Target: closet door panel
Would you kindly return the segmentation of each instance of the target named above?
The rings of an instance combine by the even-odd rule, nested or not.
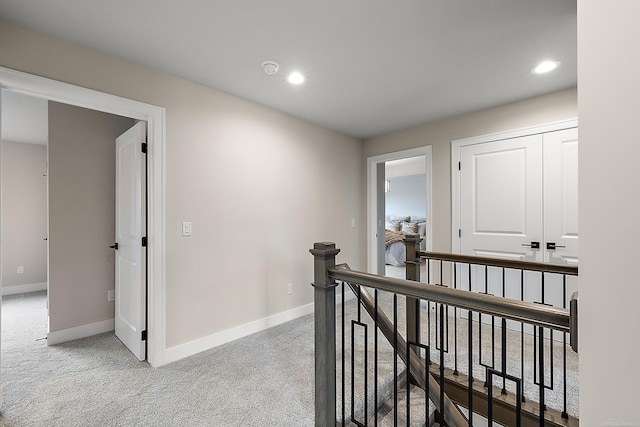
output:
[[[554,263],[576,265],[578,261],[579,234],[578,229],[578,132],[577,128],[543,134],[544,172],[544,223],[545,261]]]

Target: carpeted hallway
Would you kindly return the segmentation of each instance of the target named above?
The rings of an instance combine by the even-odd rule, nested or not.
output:
[[[2,388],[0,426],[313,426],[313,340],[311,315],[156,369],[136,360],[112,333],[49,347],[44,339],[47,330],[46,293],[40,292],[26,295],[4,296],[2,304]]]

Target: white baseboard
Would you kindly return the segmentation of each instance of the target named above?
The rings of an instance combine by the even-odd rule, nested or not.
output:
[[[47,285],[47,282],[26,284],[11,286],[6,286],[2,287],[1,295],[13,295],[46,290],[47,290]]]
[[[111,319],[94,323],[71,328],[61,330],[47,333],[47,345],[54,345],[70,341],[95,335],[114,330],[114,319]]]
[[[198,353],[221,345],[252,334],[278,325],[305,315],[313,313],[313,302],[299,307],[254,321],[223,331],[183,344],[168,348],[164,351],[163,362],[167,364]]]

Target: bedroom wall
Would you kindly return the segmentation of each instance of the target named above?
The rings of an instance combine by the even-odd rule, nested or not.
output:
[[[426,217],[426,185],[425,174],[418,174],[416,175],[400,176],[387,178],[390,182],[390,191],[385,194],[385,205],[386,215],[397,216],[401,216],[410,215],[408,216]]]
[[[115,266],[113,250],[108,247],[114,242],[115,232],[115,139],[135,124],[132,119],[49,101],[49,333],[114,319],[114,302],[107,301],[107,291],[115,288],[114,283]]]
[[[29,144],[2,140],[0,157],[1,161],[2,227],[2,294],[8,294],[46,288],[47,276],[47,243],[43,240],[47,235],[47,205],[46,180],[44,176],[46,172],[47,146],[43,145]],[[17,274],[18,265],[23,267],[23,274]]]
[[[430,145],[432,146],[433,243],[433,251],[450,252],[451,248],[451,166],[451,141],[458,139],[516,129],[529,127],[535,125],[570,119],[577,117],[577,92],[575,87],[565,90],[496,107],[482,110],[468,114],[415,127],[401,131],[365,140],[364,145],[363,168],[368,157]],[[363,191],[366,195],[366,178],[363,174]],[[365,204],[362,210],[366,210]]]
[[[5,22],[0,22],[0,65],[164,107],[166,111],[166,346],[171,347],[188,343],[244,324],[311,303],[312,258],[308,251],[315,241],[335,241],[342,251],[337,259],[359,269],[364,265],[362,202],[362,142],[358,140],[233,96],[27,30]],[[194,235],[186,239],[180,235],[182,221],[192,221]],[[287,283],[293,284],[293,294],[286,295]],[[357,227],[350,227],[353,218]]]

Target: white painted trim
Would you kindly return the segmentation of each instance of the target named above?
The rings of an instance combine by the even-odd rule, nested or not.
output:
[[[39,283],[26,284],[11,286],[2,287],[1,295],[5,295],[13,295],[34,292],[40,291],[47,290],[47,282],[43,282]]]
[[[148,287],[147,326],[148,348],[147,360],[154,367],[164,365],[165,337],[166,328],[165,321],[166,306],[165,301],[165,221],[166,217],[165,208],[165,133],[166,112],[164,108],[117,96],[57,81],[6,68],[0,66],[0,87],[28,95],[77,106],[147,121],[148,141],[148,167],[149,175],[147,191],[149,204],[148,221]]]
[[[376,273],[377,269],[376,233],[377,227],[376,223],[377,199],[376,185],[377,179],[377,170],[376,165],[379,163],[413,157],[421,156],[425,156],[426,194],[426,251],[432,251],[433,234],[432,230],[433,218],[432,185],[432,145],[421,147],[390,153],[369,157],[367,159],[367,271],[371,273]]]
[[[295,319],[305,315],[313,313],[313,302],[293,309],[260,319],[195,340],[169,348],[165,351],[165,355],[164,359],[165,363],[170,363],[216,347],[224,344],[270,328]]]
[[[467,138],[451,141],[451,243],[452,253],[460,253],[460,239],[458,233],[460,226],[460,186],[458,164],[460,160],[460,151],[462,147],[520,137],[545,133],[566,129],[578,127],[578,119],[572,119],[519,129]]]
[[[99,334],[115,330],[114,329],[114,319],[111,319],[94,323],[52,332],[47,333],[47,345],[54,345]]]

